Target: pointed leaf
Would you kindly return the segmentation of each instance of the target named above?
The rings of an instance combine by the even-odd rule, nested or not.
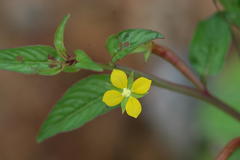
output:
[[[189,59],[192,65],[200,75],[205,76],[205,75],[214,74],[218,73],[223,65],[224,63],[226,53],[227,54],[231,41],[231,33],[230,28],[228,24],[222,17],[220,14],[215,14],[215,15],[206,20],[200,22],[197,27],[196,31],[190,46],[190,52]]]
[[[125,112],[126,108],[126,104],[129,98],[124,98],[121,103],[120,106],[121,106],[122,114]]]
[[[103,71],[103,68],[92,60],[84,51],[80,50],[77,50],[73,53],[75,53],[75,58],[76,62],[73,62],[75,63],[69,66],[65,66],[63,71],[66,72],[77,72],[81,69],[85,69],[95,71],[99,71],[97,72]]]
[[[61,57],[67,57],[66,49],[64,45],[64,32],[66,24],[70,17],[70,14],[69,14],[65,16],[58,27],[55,33],[54,44],[56,49],[58,53]]]
[[[107,41],[107,48],[112,57],[112,61],[115,62],[121,59],[127,55],[132,53],[135,49],[142,45],[142,44],[147,43],[155,39],[162,38],[163,38],[163,35],[155,31],[142,29],[127,29],[129,30],[125,30],[115,35],[110,36],[108,40]]]
[[[49,46],[35,45],[37,46],[29,46],[17,48],[7,49],[0,50],[0,69],[5,70],[13,71],[27,74],[31,74],[50,75],[54,75],[60,72],[61,70],[61,64],[57,62],[59,61],[56,50]]]
[[[67,72],[72,73],[80,71],[81,70],[74,65],[70,65],[72,66],[65,66],[63,70],[63,72]]]
[[[59,133],[73,130],[82,126],[86,123],[100,115],[104,114],[112,109],[112,107],[106,107],[102,101],[102,97],[105,91],[108,90],[108,86],[109,76],[107,75],[93,75],[95,76],[90,76],[78,82],[68,89],[64,95],[57,103],[53,109],[49,114],[47,119],[42,126],[39,134],[37,140],[40,142],[46,139]]]
[[[90,58],[84,51],[80,50],[77,50],[73,53],[75,53],[77,62],[75,66],[79,68],[80,68],[96,71],[103,71],[102,67],[101,67]]]

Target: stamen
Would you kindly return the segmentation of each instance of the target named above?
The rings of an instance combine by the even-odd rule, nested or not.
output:
[[[131,94],[131,90],[127,88],[124,88],[122,94],[122,96],[127,97],[129,97]]]

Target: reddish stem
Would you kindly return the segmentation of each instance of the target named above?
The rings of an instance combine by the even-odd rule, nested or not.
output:
[[[199,89],[203,91],[207,90],[206,89],[202,82],[198,79],[184,62],[173,52],[171,50],[154,43],[153,44],[152,52],[156,55],[159,56],[164,59],[170,63],[175,67],[188,79]]]
[[[217,157],[216,160],[227,160],[232,154],[236,149],[240,147],[240,137],[238,137],[234,139],[229,142],[220,153]]]

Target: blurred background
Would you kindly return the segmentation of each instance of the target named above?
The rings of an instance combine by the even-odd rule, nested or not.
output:
[[[122,114],[120,110],[113,111],[94,120],[83,127],[74,131],[53,137],[40,144],[36,143],[36,138],[39,128],[54,104],[62,96],[66,89],[81,78],[85,77],[92,72],[82,71],[78,73],[64,73],[51,77],[28,75],[5,71],[0,71],[0,160],[104,160],[211,160],[229,140],[240,135],[240,128],[239,123],[213,107],[189,97],[177,94],[166,90],[153,87],[149,95],[142,99],[143,105],[143,112],[137,120]],[[42,0],[0,0],[0,48],[4,49],[27,45],[42,44],[52,45],[53,37],[56,28],[63,16],[70,12],[72,16],[66,28],[65,43],[69,50],[82,49],[89,53],[92,58],[101,62],[107,62],[110,58],[105,49],[105,41],[109,35],[128,28],[144,28],[158,31],[167,37],[156,42],[172,49],[187,62],[188,46],[198,21],[213,13],[215,9],[211,0],[194,1],[190,0],[83,0],[60,0],[56,1]],[[240,88],[239,59],[234,57],[229,59],[222,73],[209,79],[212,92],[237,108],[240,103],[239,92]],[[174,82],[185,84],[190,84],[170,65],[159,58],[151,56],[149,63],[145,64],[142,55],[132,55],[120,63],[134,68],[149,72]],[[239,155],[234,155],[233,159],[238,159]]]

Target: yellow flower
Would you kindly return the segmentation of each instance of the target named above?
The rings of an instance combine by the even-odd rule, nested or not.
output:
[[[114,69],[111,74],[110,80],[112,84],[116,88],[109,90],[105,92],[102,100],[105,104],[111,107],[115,106],[121,103],[121,106],[124,112],[126,110],[127,114],[132,117],[137,118],[141,112],[142,108],[140,103],[137,98],[144,96],[148,91],[150,88],[151,84],[151,80],[147,79],[148,78],[141,77],[137,79],[132,83],[131,80],[134,77],[130,77],[128,81],[128,79],[126,73],[120,70],[116,69]]]

